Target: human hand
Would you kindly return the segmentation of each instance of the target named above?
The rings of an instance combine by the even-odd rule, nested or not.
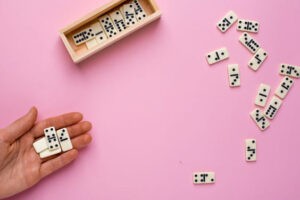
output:
[[[68,164],[78,156],[78,150],[88,145],[92,139],[88,132],[91,128],[91,123],[86,121],[82,121],[83,116],[79,113],[70,113],[47,119],[36,123],[37,115],[37,109],[33,107],[28,113],[7,127],[0,129],[0,199],[12,196],[31,187],[37,183],[42,179]],[[33,142],[38,138],[44,136],[43,129],[52,126],[58,129],[65,127],[67,128],[73,145],[73,149],[67,152],[50,157],[42,160],[33,148]]]

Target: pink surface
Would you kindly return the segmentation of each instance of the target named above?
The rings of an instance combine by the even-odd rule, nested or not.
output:
[[[3,126],[23,114],[33,105],[38,106],[40,119],[70,111],[81,111],[93,124],[93,142],[73,164],[44,180],[39,185],[11,199],[26,200],[38,199],[42,200],[65,199],[141,200],[224,199],[239,200],[266,199],[279,200],[284,199],[295,200],[300,198],[300,170],[298,118],[300,94],[300,82],[296,82],[278,114],[267,131],[262,134],[251,120],[248,113],[254,108],[253,101],[259,84],[263,82],[272,85],[272,93],[280,80],[278,73],[279,63],[284,62],[300,65],[299,48],[299,36],[300,0],[260,1],[256,0],[238,1],[227,1],[207,0],[197,1],[161,0],[156,0],[163,12],[161,20],[145,28],[78,65],[73,64],[58,34],[58,30],[68,24],[108,1],[86,0],[78,1],[68,0],[34,1],[0,0],[1,33],[1,54],[0,71],[1,111],[0,124]],[[255,73],[246,66],[251,54],[238,41],[239,33],[233,27],[225,34],[221,34],[215,27],[215,23],[231,8],[242,18],[257,20],[262,24],[259,34],[254,36],[270,54],[260,71]],[[231,55],[229,60],[213,66],[208,66],[204,58],[204,53],[226,45]],[[216,173],[216,181],[215,185],[196,186],[192,184],[192,172],[210,169]],[[226,66],[230,63],[240,63],[242,87],[234,89],[228,87]],[[254,163],[245,163],[244,158],[244,142],[245,138],[256,138],[258,143],[258,161]]]

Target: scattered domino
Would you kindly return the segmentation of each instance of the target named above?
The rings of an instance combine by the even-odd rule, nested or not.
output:
[[[267,52],[261,48],[260,48],[251,59],[248,64],[249,67],[255,71],[259,70],[258,69],[262,64],[267,57]]]
[[[36,152],[39,153],[47,149],[48,147],[47,142],[45,137],[43,137],[37,140],[33,143],[33,146]]]
[[[250,52],[254,54],[255,53],[260,49],[260,46],[257,41],[254,40],[248,33],[244,32],[240,37],[239,40]]]
[[[62,128],[64,129],[57,130],[57,133],[61,148],[63,152],[65,152],[71,150],[73,147],[71,141],[71,140],[68,133],[67,128]]]
[[[121,12],[122,11],[125,18],[125,22],[126,26],[131,26],[136,24],[137,22],[137,20],[135,14],[134,5],[132,4],[126,4],[121,8]]]
[[[236,22],[238,18],[236,14],[232,11],[229,11],[217,24],[218,29],[222,32],[224,33],[225,32]]]
[[[126,29],[125,20],[124,20],[122,15],[120,11],[118,10],[116,10],[114,11],[109,14],[114,24],[117,29],[118,32],[121,32]]]
[[[265,116],[270,119],[273,119],[277,113],[279,109],[281,106],[282,102],[278,97],[274,96],[271,100],[267,107],[266,108],[265,112]]]
[[[75,45],[79,45],[86,42],[87,41],[93,39],[95,36],[95,30],[94,32],[93,28],[89,27],[90,28],[87,28],[81,31],[74,34],[73,37],[72,37],[75,44]]]
[[[46,138],[47,145],[49,150],[52,151],[50,150],[60,149],[60,147],[56,132],[55,127],[49,127],[44,129],[44,133]]]
[[[256,124],[259,128],[259,129],[263,131],[269,127],[270,125],[269,121],[266,118],[263,113],[260,109],[257,108],[253,110],[250,114],[251,117]]]
[[[266,105],[267,101],[271,88],[269,85],[264,84],[260,84],[255,100],[255,105],[263,107]]]
[[[224,47],[219,49],[208,53],[206,56],[207,62],[211,65],[226,59],[229,58],[229,54],[226,48]]]
[[[256,161],[256,140],[254,139],[246,139],[245,142],[245,147],[246,161],[250,162],[251,161]]]
[[[290,90],[294,82],[293,79],[286,76],[285,76],[280,83],[280,84],[277,88],[275,92],[276,95],[282,99],[284,99]]]
[[[240,76],[238,64],[231,64],[229,65],[228,66],[228,74],[229,86],[232,87],[236,87],[240,86]]]
[[[51,150],[47,149],[39,153],[40,158],[44,158],[55,155],[61,153],[61,148],[53,150]]]
[[[213,172],[195,172],[193,175],[193,183],[196,184],[208,184],[215,183],[215,173]]]
[[[107,36],[108,37],[110,38],[116,35],[117,33],[117,31],[111,19],[108,15],[104,15],[99,18],[100,23],[104,29],[105,32]]]
[[[300,76],[300,66],[296,66],[288,64],[282,64],[281,63],[279,72],[282,76],[283,75],[289,76],[295,78],[299,78]]]
[[[133,4],[134,9],[136,18],[139,22],[140,21],[146,18],[147,16],[146,12],[145,12],[140,3],[138,0],[133,0],[132,4]]]
[[[257,33],[259,29],[259,23],[257,21],[249,20],[240,19],[238,20],[237,29],[239,31],[244,31],[248,32]]]

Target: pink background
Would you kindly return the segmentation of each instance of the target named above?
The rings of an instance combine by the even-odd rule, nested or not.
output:
[[[81,153],[79,159],[64,169],[44,180],[35,187],[10,199],[27,200],[38,199],[42,200],[65,199],[141,200],[224,199],[238,200],[263,199],[280,200],[284,199],[295,200],[300,198],[300,167],[299,146],[300,136],[297,130],[299,119],[296,115],[299,111],[300,85],[296,82],[278,114],[267,131],[262,134],[251,120],[248,113],[254,108],[253,101],[259,84],[263,82],[271,85],[273,93],[281,78],[278,74],[279,63],[284,62],[300,65],[299,48],[299,36],[300,0],[290,0],[264,1],[258,0],[236,1],[204,0],[200,1],[156,0],[164,14],[161,19],[78,65],[73,64],[58,34],[58,30],[96,8],[108,2],[108,0],[51,0],[46,1],[30,0],[25,1],[11,0],[0,0],[1,38],[0,82],[1,100],[0,108],[1,112],[0,125],[4,126],[26,112],[33,105],[38,106],[40,119],[70,111],[81,111],[93,124],[93,143]],[[242,18],[258,20],[261,25],[261,31],[255,37],[269,53],[269,57],[260,70],[256,73],[247,68],[247,63],[251,55],[237,40],[241,33],[232,28],[224,35],[215,28],[216,22],[231,8]],[[208,67],[204,58],[204,53],[226,45],[230,53],[230,60]],[[215,185],[195,186],[192,182],[192,172],[210,169],[216,173],[216,181]],[[228,87],[226,66],[230,63],[239,63],[242,79],[240,88],[232,89]],[[258,145],[258,161],[254,163],[245,163],[244,158],[244,142],[245,138],[256,138]]]

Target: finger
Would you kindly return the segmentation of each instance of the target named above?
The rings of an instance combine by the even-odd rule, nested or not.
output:
[[[41,165],[40,172],[41,177],[44,178],[44,177],[49,175],[65,166],[71,162],[75,159],[76,159],[78,155],[78,151],[74,149],[72,150],[67,152],[60,155],[59,156],[45,162]]]
[[[37,118],[37,109],[34,107],[32,107],[27,114],[17,120],[4,129],[4,131],[2,131],[2,136],[3,140],[9,142],[9,143],[13,143],[13,142],[24,134],[28,132],[33,126],[34,125]]]
[[[86,121],[82,122],[81,122],[72,126],[68,127],[67,128],[70,138],[74,138],[75,137],[83,134],[91,130],[92,126],[90,122]]]
[[[73,146],[73,148],[79,150],[87,146],[92,140],[92,139],[91,135],[87,134],[83,134],[83,135],[78,136],[72,139],[71,139]]]
[[[33,128],[32,133],[33,131],[33,136],[36,138],[44,135],[44,134],[43,130],[48,127],[53,126],[57,129],[59,129],[65,127],[70,126],[77,123],[81,121],[83,117],[81,113],[75,112],[71,113],[69,113],[47,119],[40,122]]]

